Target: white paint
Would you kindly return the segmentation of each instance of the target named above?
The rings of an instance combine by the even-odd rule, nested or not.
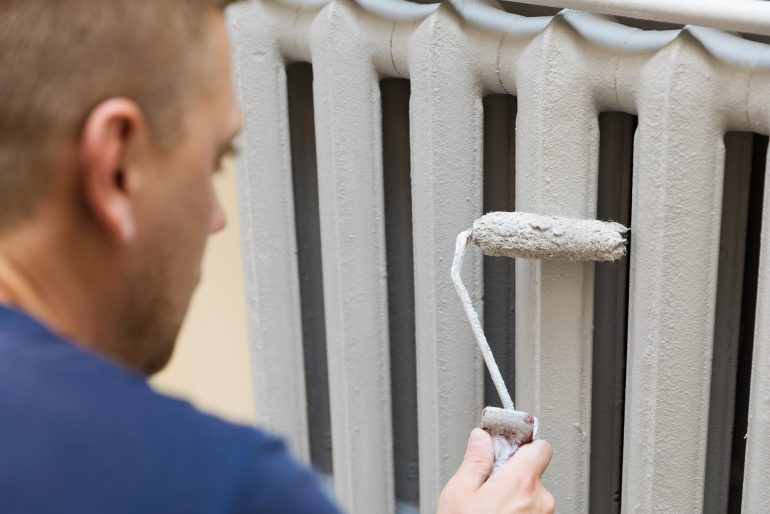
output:
[[[458,302],[448,273],[455,237],[482,211],[482,109],[479,84],[474,73],[475,55],[471,37],[465,34],[461,21],[451,4],[443,4],[416,29],[409,45],[408,61],[412,92],[410,105],[412,154],[412,180],[415,286],[419,440],[421,511],[432,512],[441,489],[460,464],[470,430],[476,425],[483,405],[483,380],[481,360],[472,342],[473,336]],[[479,304],[482,277],[480,254],[467,258],[466,280],[473,302]]]
[[[725,86],[705,53],[686,32],[653,56],[646,73],[639,78],[637,102],[640,119],[635,146],[654,150],[635,154],[632,214],[632,254],[630,274],[626,422],[624,443],[623,508],[630,511],[661,512],[694,512],[702,508],[710,379],[719,242],[724,155],[723,134],[717,111],[703,108]],[[698,94],[683,86],[698,83]]]
[[[544,480],[561,507],[570,512],[587,512],[590,451],[591,362],[593,310],[594,263],[518,260],[516,266],[516,401],[520,409],[531,412],[540,419],[540,437],[548,439],[554,447],[554,462]],[[516,210],[587,219],[596,218],[598,158],[598,116],[592,86],[603,78],[603,71],[587,63],[600,62],[597,53],[591,46],[579,44],[581,39],[564,17],[556,17],[525,49],[516,68],[518,105],[516,152],[517,157]]]
[[[257,423],[281,434],[287,439],[293,451],[305,461],[309,458],[298,276],[294,232],[294,212],[289,143],[286,82],[283,60],[274,37],[274,28],[261,17],[261,9],[256,3],[239,7],[238,16],[231,17],[237,78],[247,124],[239,143],[245,148],[236,165],[238,171],[239,206],[249,333],[252,346],[252,368]]]
[[[263,422],[287,435],[302,456],[307,453],[295,252],[288,145],[284,62],[310,59],[314,65],[322,239],[332,405],[335,485],[340,502],[351,512],[393,512],[391,448],[378,78],[395,76],[411,78],[412,176],[418,377],[421,511],[432,512],[441,487],[455,470],[482,405],[482,365],[447,273],[454,237],[482,214],[482,96],[491,92],[517,95],[517,210],[586,219],[595,218],[599,111],[620,110],[641,116],[636,138],[631,267],[628,377],[623,504],[624,512],[692,512],[701,510],[714,316],[724,134],[728,129],[769,133],[770,119],[770,53],[767,46],[708,29],[688,27],[680,31],[641,31],[595,16],[567,10],[552,18],[522,18],[478,2],[446,2],[436,7],[396,2],[335,0],[327,4],[253,2],[233,9],[239,86],[246,113],[245,155],[239,162],[245,262],[258,411]],[[562,512],[588,512],[593,263],[521,261],[517,262],[517,405],[541,417],[543,436],[552,442],[556,454],[545,479]],[[767,403],[770,396],[766,317],[758,315],[744,509],[759,512],[768,504]],[[472,254],[465,269],[470,297],[478,305],[481,295],[481,259]],[[767,251],[763,251],[759,308],[767,305]],[[725,14],[711,19],[726,29],[744,10],[725,6]],[[677,22],[687,9],[676,2],[665,20]]]
[[[469,322],[478,346],[489,371],[503,406],[507,410],[514,411],[514,405],[500,372],[482,328],[478,315],[473,306],[466,288],[462,283],[461,274],[465,251],[468,244],[472,238],[471,231],[464,231],[457,236],[454,256],[451,268],[451,275],[454,286],[463,306],[467,318]]]
[[[618,223],[595,220],[574,219],[556,216],[547,216],[518,212],[491,212],[474,221],[471,237],[486,255],[519,258],[558,260],[615,261],[626,255],[626,240],[624,236],[629,229]]]
[[[369,31],[358,18],[356,6],[342,2],[327,4],[315,19],[310,29],[313,68],[320,214],[331,416],[333,435],[332,447],[335,491],[340,502],[349,512],[391,513],[395,509],[389,371],[389,344],[384,220],[380,98],[377,75],[367,41]]]

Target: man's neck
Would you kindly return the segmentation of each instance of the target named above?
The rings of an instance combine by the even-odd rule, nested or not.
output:
[[[53,330],[84,346],[95,348],[100,336],[99,323],[101,317],[95,309],[101,303],[94,299],[98,294],[98,277],[94,277],[94,283],[84,285],[73,254],[77,246],[73,245],[69,252],[62,248],[51,248],[58,241],[47,232],[56,229],[39,223],[30,225],[0,239],[0,302],[23,310],[41,321]]]

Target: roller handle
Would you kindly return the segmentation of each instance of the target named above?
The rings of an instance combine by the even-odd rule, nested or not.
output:
[[[494,462],[491,474],[493,474],[514,455],[519,448],[525,444],[532,442],[536,438],[538,422],[536,418],[529,413],[494,407],[486,407],[482,413],[481,425],[492,437],[494,456]]]

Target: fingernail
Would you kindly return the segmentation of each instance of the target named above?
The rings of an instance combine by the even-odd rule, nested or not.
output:
[[[471,433],[468,444],[471,445],[478,445],[483,443],[486,439],[486,435],[484,431],[480,428],[474,428]]]

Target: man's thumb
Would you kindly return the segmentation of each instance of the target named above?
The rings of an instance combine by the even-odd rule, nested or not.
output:
[[[487,432],[479,428],[475,428],[471,433],[463,460],[458,470],[452,480],[457,485],[475,491],[487,480],[491,471],[493,464],[494,456],[491,437]]]

